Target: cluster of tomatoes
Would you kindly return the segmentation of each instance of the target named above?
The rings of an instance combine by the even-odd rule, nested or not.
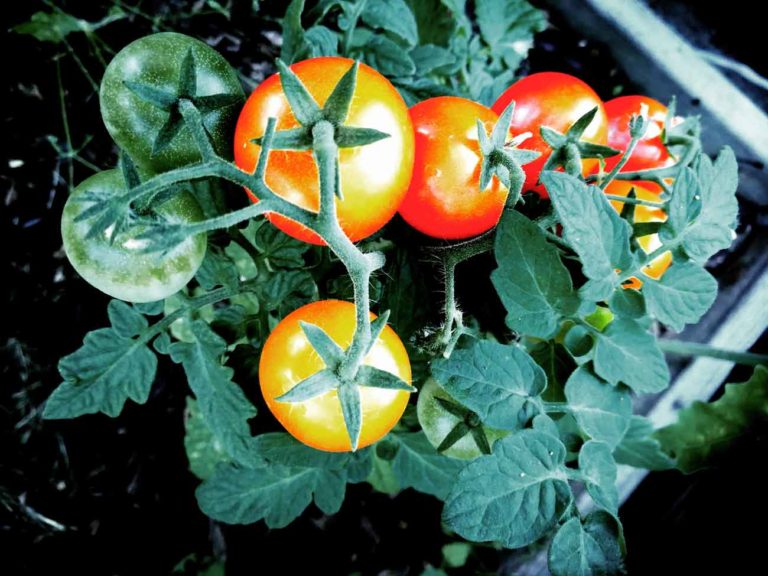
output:
[[[548,196],[538,179],[551,150],[540,131],[543,126],[564,134],[579,119],[596,107],[597,111],[581,139],[624,151],[629,146],[629,117],[642,113],[650,119],[650,127],[623,168],[630,171],[661,167],[672,162],[662,139],[667,108],[646,96],[626,96],[603,102],[587,84],[568,74],[549,72],[534,74],[515,82],[488,108],[467,99],[451,96],[431,98],[408,108],[393,85],[375,70],[361,63],[345,125],[373,129],[389,136],[366,146],[340,148],[339,157],[340,196],[336,207],[340,227],[353,243],[374,234],[398,212],[406,222],[425,235],[448,240],[471,238],[496,226],[510,193],[496,176],[481,190],[481,152],[478,129],[491,133],[502,112],[514,101],[514,110],[509,128],[509,145],[540,153],[536,159],[525,165],[525,190]],[[253,172],[261,152],[259,142],[270,118],[275,118],[278,132],[299,127],[277,73],[259,85],[241,108],[242,91],[236,74],[218,53],[201,42],[180,34],[162,33],[140,39],[122,50],[108,66],[101,87],[101,110],[108,130],[117,144],[129,154],[143,178],[200,161],[200,153],[180,114],[179,99],[191,100],[199,110],[214,150],[225,157],[232,151],[228,135],[235,124],[234,161],[243,171]],[[191,279],[203,260],[207,243],[204,235],[190,237],[168,253],[147,253],[140,226],[91,237],[88,202],[127,191],[123,173],[113,170],[96,174],[77,187],[67,203],[62,218],[62,234],[67,255],[77,271],[94,286],[117,298],[138,303],[159,300],[177,292]],[[275,400],[298,383],[325,367],[302,329],[303,321],[321,327],[343,350],[351,344],[356,324],[354,304],[323,300],[303,307],[283,319],[265,342],[260,365],[260,382],[267,404],[286,429],[302,441],[317,448],[337,451],[351,449],[335,389],[301,403],[288,403]],[[318,168],[311,149],[272,150],[265,176],[266,184],[281,197],[312,212],[320,209]],[[408,403],[407,391],[362,387],[361,391],[362,425],[359,448],[376,442],[394,426]],[[353,62],[346,58],[324,57],[301,61],[290,67],[317,104],[322,107]],[[391,328],[385,328],[364,362],[410,382],[410,364],[403,344]],[[181,222],[199,221],[203,215],[192,194],[186,191],[152,208],[167,220]],[[269,213],[268,218],[287,234],[308,243],[324,243],[314,231],[281,215]],[[625,197],[633,186],[640,199],[655,199],[660,191],[651,183],[613,181],[606,192]],[[635,221],[660,221],[666,217],[661,211],[638,206]],[[187,65],[190,52],[194,58],[194,85],[181,79],[179,70]],[[598,159],[585,159],[582,165],[585,176],[599,169]],[[659,276],[670,262],[651,262],[647,274]],[[649,253],[659,240],[647,235],[640,244]],[[615,167],[618,157],[605,159],[604,171]]]

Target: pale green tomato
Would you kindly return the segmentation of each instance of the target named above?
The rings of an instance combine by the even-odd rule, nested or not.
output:
[[[73,267],[89,283],[103,292],[115,298],[131,302],[150,302],[163,299],[177,292],[190,281],[202,263],[206,251],[207,239],[205,233],[187,239],[168,252],[142,253],[147,241],[135,237],[145,230],[143,226],[133,227],[118,235],[113,244],[109,242],[109,229],[104,235],[91,239],[86,237],[92,224],[91,220],[75,222],[76,217],[91,205],[77,200],[87,191],[117,194],[125,193],[125,186],[120,170],[109,170],[93,175],[75,188],[64,207],[61,224],[62,237],[65,251]],[[157,213],[173,222],[182,223],[198,221],[204,217],[196,199],[189,193],[184,192],[175,196],[156,208]]]
[[[419,392],[417,404],[417,416],[427,438],[434,447],[438,448],[454,427],[461,422],[461,418],[451,413],[438,402],[437,397],[451,402],[457,403],[438,383],[435,379],[429,378]],[[460,459],[473,459],[483,455],[470,432],[444,451],[441,454]],[[489,445],[492,449],[494,441],[507,435],[510,432],[482,426],[478,421],[472,423],[483,427]]]

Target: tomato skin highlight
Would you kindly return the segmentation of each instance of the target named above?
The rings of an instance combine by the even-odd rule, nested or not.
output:
[[[659,198],[658,194],[652,189],[646,186],[646,182],[638,182],[614,180],[606,188],[605,193],[620,196],[627,196],[634,187],[637,199],[657,202]],[[670,251],[666,251],[643,267],[643,273],[651,278],[658,280],[666,272],[672,261],[672,255]],[[663,222],[667,220],[667,215],[662,209],[649,206],[635,205],[634,221],[638,223]],[[646,254],[650,254],[662,245],[657,233],[637,238],[637,240],[641,247]],[[633,276],[623,287],[638,289],[642,286],[642,281]],[[611,205],[620,213],[625,203],[615,200],[610,200]]]
[[[608,145],[623,152],[627,149],[631,139],[629,131],[629,122],[633,114],[638,116],[643,108],[647,108],[647,115],[650,122],[646,133],[638,142],[632,154],[622,169],[623,173],[664,167],[674,163],[662,139],[668,108],[653,98],[640,95],[629,95],[612,99],[605,103],[605,108],[608,119]],[[620,160],[621,154],[605,160],[605,170],[610,172]]]
[[[414,135],[407,107],[401,96],[388,80],[372,68],[361,63],[358,70],[357,83],[345,125],[372,128],[387,133],[389,137],[365,146],[341,149],[339,153],[340,180],[343,199],[336,202],[339,221],[342,229],[352,242],[364,239],[383,227],[396,212],[407,190],[413,167]],[[240,114],[235,131],[234,154],[236,164],[245,171],[252,172],[255,168],[262,147],[250,141],[264,134],[269,117],[277,118],[276,131],[299,127],[283,92],[279,76],[275,73],[260,84],[249,97]],[[319,210],[319,192],[318,171],[311,151],[277,150],[271,152],[265,178],[267,185],[278,195],[293,203],[315,212]],[[353,60],[337,57],[321,57],[298,62],[290,67],[320,106],[324,104],[339,80],[353,64]],[[269,214],[268,218],[280,229],[297,239],[319,245],[325,244],[319,236],[296,222],[276,214]]]
[[[415,165],[408,193],[399,208],[399,213],[410,225],[426,235],[443,239],[463,239],[478,235],[494,227],[501,217],[508,192],[495,175],[485,190],[480,190],[479,185],[482,156],[478,142],[477,123],[478,118],[489,134],[498,120],[498,115],[488,108],[464,98],[446,96],[428,99],[413,106],[410,111],[415,133]]]
[[[511,85],[493,104],[492,110],[500,115],[513,99],[515,107],[510,127],[510,135],[514,137],[529,132],[531,136],[519,144],[519,148],[538,151],[542,154],[536,159],[522,167],[526,175],[526,179],[523,191],[534,190],[543,198],[549,198],[546,190],[538,181],[541,170],[551,153],[551,149],[541,136],[540,127],[546,126],[564,134],[581,117],[594,108],[598,108],[597,114],[584,132],[582,140],[597,144],[606,144],[608,140],[608,123],[606,113],[601,99],[585,82],[573,76],[557,72],[541,72],[524,77]],[[598,165],[598,159],[583,159],[583,174],[587,174]]]
[[[163,299],[177,292],[190,281],[202,263],[206,251],[207,237],[203,234],[188,238],[168,253],[140,253],[146,242],[134,237],[145,229],[139,226],[118,236],[112,245],[105,234],[95,238],[85,238],[91,226],[91,220],[75,222],[75,218],[90,205],[77,200],[86,191],[121,194],[126,192],[121,171],[114,169],[95,174],[76,187],[67,201],[62,214],[61,229],[64,248],[70,262],[75,269],[88,283],[112,297],[131,302],[151,302]],[[190,223],[204,219],[202,211],[194,197],[189,192],[183,192],[157,207],[156,211],[173,222]]]
[[[355,329],[355,305],[349,302],[334,300],[324,300],[305,305],[283,318],[266,340],[260,357],[259,374],[261,392],[269,409],[286,430],[301,442],[320,450],[335,452],[350,451],[351,447],[336,389],[329,391],[320,396],[298,403],[279,402],[275,399],[288,391],[301,381],[326,367],[306,337],[300,325],[302,321],[319,326],[338,344],[345,350],[351,344]],[[361,387],[360,393],[363,416],[358,449],[370,445],[382,438],[399,420],[408,402],[410,393],[406,391]],[[363,363],[390,372],[406,382],[411,383],[411,369],[407,353],[400,339],[391,327],[386,326]]]
[[[140,38],[124,47],[107,66],[100,87],[100,105],[102,118],[111,137],[144,172],[157,173],[200,161],[201,157],[196,142],[185,125],[166,148],[153,157],[151,153],[155,138],[169,117],[169,113],[142,99],[126,86],[125,82],[137,82],[171,94],[177,94],[179,75],[183,60],[188,50],[192,50],[197,72],[197,95],[230,94],[245,98],[236,72],[218,52],[203,42],[183,34],[171,32],[163,32]],[[203,121],[217,153],[228,158],[232,157],[230,146],[232,130],[239,106],[233,105],[205,114]]]

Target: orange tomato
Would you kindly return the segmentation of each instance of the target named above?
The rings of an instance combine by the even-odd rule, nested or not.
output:
[[[407,107],[399,93],[386,78],[365,64],[360,64],[354,93],[345,125],[375,129],[387,133],[389,137],[365,146],[341,149],[339,155],[340,180],[343,199],[337,201],[337,211],[341,228],[352,241],[360,240],[376,232],[390,220],[397,210],[407,190],[413,166],[414,146],[413,130]],[[235,131],[234,148],[235,163],[242,169],[251,172],[255,169],[261,148],[251,140],[263,136],[269,117],[276,117],[276,130],[288,130],[299,126],[284,95],[278,74],[274,74],[260,84],[249,97],[240,114]],[[278,195],[295,204],[315,212],[319,210],[319,191],[318,170],[311,151],[277,150],[271,152],[265,178],[267,185]],[[319,105],[323,106],[340,79],[353,64],[353,60],[337,57],[321,57],[298,62],[290,67]],[[284,232],[298,239],[315,244],[325,244],[319,236],[296,222],[279,215],[269,214],[269,219]]]
[[[355,307],[352,303],[335,300],[324,300],[305,305],[285,317],[270,334],[264,345],[259,366],[259,380],[262,394],[270,410],[287,431],[300,441],[317,449],[336,452],[352,450],[336,389],[299,403],[278,402],[277,398],[311,375],[325,368],[325,364],[309,342],[300,325],[301,321],[319,326],[344,350],[351,344],[356,325]],[[363,418],[358,448],[367,446],[379,440],[395,425],[402,415],[409,400],[410,392],[361,386],[360,393]],[[406,350],[398,336],[390,327],[386,326],[364,360],[365,364],[390,372],[407,383],[411,383],[411,368]]]

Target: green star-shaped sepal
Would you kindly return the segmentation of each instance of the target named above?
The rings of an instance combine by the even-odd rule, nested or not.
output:
[[[582,171],[581,160],[587,158],[608,158],[620,153],[620,151],[607,146],[592,143],[581,140],[583,134],[594,118],[598,111],[596,106],[576,121],[565,134],[545,126],[540,126],[540,133],[545,142],[552,148],[552,152],[542,168],[542,172],[563,167],[566,172],[575,176],[580,176]]]
[[[321,121],[326,121],[334,126],[334,138],[336,145],[340,148],[356,147],[371,144],[389,136],[389,134],[371,128],[348,126],[344,125],[348,115],[357,80],[359,62],[354,62],[350,68],[338,82],[322,108],[318,104],[298,77],[283,61],[278,59],[276,62],[280,77],[282,88],[294,116],[299,123],[300,127],[275,132],[271,142],[271,150],[311,150],[313,145],[313,127]],[[263,138],[253,138],[252,142],[262,146]],[[342,197],[340,186],[336,185],[336,196]]]
[[[202,96],[197,96],[197,70],[192,49],[190,48],[185,55],[181,67],[177,87],[174,93],[168,92],[143,83],[124,81],[125,86],[129,89],[138,97],[148,103],[168,113],[168,118],[159,131],[154,141],[151,156],[154,157],[170,145],[184,126],[184,120],[179,105],[182,100],[189,100],[203,116],[240,102],[242,98],[233,94],[221,94]]]
[[[101,236],[109,230],[109,241],[111,245],[118,236],[135,222],[137,217],[130,205],[123,201],[122,196],[109,193],[86,190],[77,197],[77,201],[91,205],[76,216],[74,221],[79,222],[94,219],[85,238],[91,239]],[[140,185],[140,178],[135,165],[130,157],[123,152],[120,157],[119,164],[125,183],[126,192]]]
[[[280,402],[297,403],[317,397],[331,390],[337,390],[348,435],[353,450],[357,450],[362,424],[362,411],[359,391],[359,387],[371,387],[396,390],[417,391],[411,385],[389,372],[367,365],[361,365],[353,379],[341,379],[337,373],[344,360],[346,354],[321,327],[301,321],[302,330],[312,346],[326,365],[326,367],[298,383],[286,393],[275,399]],[[387,323],[389,312],[385,312],[371,323],[371,339],[367,353],[378,338]]]
[[[514,206],[519,199],[525,180],[525,175],[522,166],[536,159],[541,154],[535,151],[516,148],[507,144],[506,140],[514,109],[515,103],[511,102],[504,110],[489,137],[482,122],[477,120],[479,146],[483,157],[481,167],[479,183],[480,192],[485,190],[494,175],[509,190],[508,205]]]
[[[487,436],[480,420],[477,414],[463,406],[444,398],[436,397],[434,398],[446,411],[455,416],[460,420],[451,430],[441,442],[437,449],[438,452],[443,452],[452,446],[468,434],[470,434],[479,450],[484,454],[491,454],[491,448]]]

